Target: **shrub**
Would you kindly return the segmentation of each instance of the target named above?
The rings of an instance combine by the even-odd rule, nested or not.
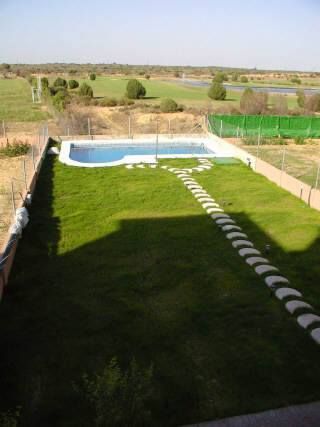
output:
[[[69,72],[69,74],[76,74],[77,72],[77,70],[75,69],[70,69]]]
[[[70,97],[67,90],[59,90],[53,98],[52,103],[55,108],[59,111],[63,111],[66,107],[67,103],[70,101]]]
[[[79,96],[83,97],[87,97],[92,98],[93,96],[93,91],[91,87],[92,86],[87,85],[86,83],[82,83],[79,89]]]
[[[100,102],[100,106],[104,106],[109,107],[117,106],[118,104],[117,100],[114,98],[108,98],[107,97],[103,98]],[[123,103],[122,105],[124,105]]]
[[[275,115],[287,115],[288,113],[288,109],[287,100],[285,96],[279,94],[274,97],[274,111],[273,111]]]
[[[130,79],[127,85],[127,89],[126,96],[130,99],[138,99],[143,98],[146,94],[146,90],[142,84],[137,80],[135,79]]]
[[[315,112],[320,111],[320,94],[316,93],[306,97],[305,102],[305,109],[311,112]]]
[[[168,99],[164,99],[161,101],[160,108],[161,112],[167,113],[169,112],[173,112],[177,111],[178,107],[177,103],[172,99],[166,98]]]
[[[292,78],[291,81],[292,83],[301,84],[301,79],[297,78]]]
[[[42,77],[41,80],[41,88],[42,90],[46,90],[49,86],[49,83],[48,78],[44,77]]]
[[[243,93],[240,100],[240,109],[243,114],[255,115],[256,114],[263,114],[267,111],[268,92],[255,92],[250,88],[246,88]]]
[[[294,139],[294,143],[297,145],[302,145],[306,144],[305,138],[301,136],[296,136]]]
[[[78,81],[74,80],[69,80],[69,87],[70,89],[74,89],[79,87],[79,85]]]
[[[226,97],[226,90],[222,85],[222,84],[218,82],[214,82],[211,86],[208,92],[208,96],[212,99],[217,100],[224,100]]]
[[[224,81],[228,81],[228,76],[224,73],[220,71],[219,71],[214,75],[213,80],[212,82],[216,82],[221,83]]]
[[[248,78],[245,76],[241,76],[241,80],[240,78],[241,83],[248,83]]]
[[[89,75],[90,80],[92,81],[96,80],[96,74],[92,73]]]
[[[151,425],[151,412],[148,407],[153,393],[152,381],[153,377],[153,368],[140,369],[134,358],[132,361],[128,370],[124,372],[120,369],[116,358],[113,358],[105,368],[101,374],[97,374],[90,378],[87,374],[83,375],[81,386],[74,384],[73,388],[76,392],[81,394],[91,405],[95,414],[95,425],[100,426],[124,426],[141,427]]]
[[[238,81],[239,75],[238,73],[232,73],[231,80],[234,81]]]
[[[12,143],[8,143],[8,139],[6,144],[4,147],[0,147],[0,158],[3,157],[15,157],[23,155],[27,153],[30,147],[30,145],[26,140],[25,142],[18,140],[14,139]]]
[[[179,78],[181,77],[179,72],[177,71],[174,72],[174,77]]]
[[[54,81],[53,86],[56,87],[61,86],[67,88],[67,81],[64,79],[60,77],[59,77]]]
[[[145,77],[148,81],[150,79],[150,75],[149,74],[145,74]]]

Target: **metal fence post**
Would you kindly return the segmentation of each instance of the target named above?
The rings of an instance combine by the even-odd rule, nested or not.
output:
[[[169,135],[171,131],[171,121],[172,120],[168,119],[168,131]]]
[[[259,132],[258,139],[257,148],[257,152],[256,156],[258,159],[259,155],[259,149],[261,137],[261,135]]]
[[[318,185],[319,177],[320,167],[320,163],[318,166],[317,172],[315,185],[315,189],[317,189]]]
[[[13,211],[13,215],[15,216],[16,210],[15,205],[14,192],[14,188],[13,181],[12,179],[10,183],[11,195],[12,207]]]
[[[34,146],[32,145],[31,149],[32,147],[32,158],[33,168],[35,172],[35,167],[34,152]]]
[[[91,135],[91,127],[90,118],[88,118],[88,135]]]
[[[6,137],[6,133],[5,124],[4,120],[2,121],[3,133],[3,137]]]
[[[281,170],[280,179],[280,188],[282,184],[282,176],[284,168],[285,162],[286,147],[284,145],[282,160]]]
[[[40,157],[41,150],[40,145],[40,135],[38,132],[38,143],[39,157]]]
[[[22,159],[23,174],[24,178],[25,189],[27,190],[27,185],[26,170],[25,163],[25,159]]]
[[[156,135],[156,154],[155,158],[157,162],[158,152],[158,141],[159,121],[157,117]]]
[[[128,138],[130,138],[131,134],[131,116],[129,112],[128,121]]]
[[[68,126],[67,131],[67,135],[70,136],[70,128]]]
[[[222,136],[222,129],[223,125],[222,120],[220,120],[220,139]]]

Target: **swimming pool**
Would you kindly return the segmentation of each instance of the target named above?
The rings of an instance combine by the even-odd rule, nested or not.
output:
[[[154,140],[131,140],[87,141],[63,141],[59,158],[60,161],[69,165],[87,167],[115,166],[123,164],[142,163],[155,163],[158,158],[178,158],[201,157],[216,157],[218,154],[211,141],[204,139],[196,139],[176,138],[174,139],[162,139],[157,142]]]

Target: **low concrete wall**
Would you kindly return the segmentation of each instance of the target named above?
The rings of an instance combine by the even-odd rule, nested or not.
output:
[[[18,244],[19,236],[13,235],[8,232],[3,245],[0,249],[0,301],[3,295],[4,287],[8,284],[8,279],[13,262],[15,254]],[[33,193],[36,185],[37,180],[42,164],[45,155],[48,147],[49,139],[48,139],[43,149],[41,157],[37,159],[34,173],[28,181],[27,185],[27,189],[23,192],[21,201],[19,203],[16,207],[16,209],[26,206],[25,205],[27,194]],[[11,226],[15,222],[13,217]]]

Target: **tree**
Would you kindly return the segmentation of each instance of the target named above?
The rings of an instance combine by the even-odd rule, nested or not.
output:
[[[127,89],[126,96],[130,99],[138,99],[143,98],[146,94],[146,90],[142,84],[136,79],[130,79],[127,85]]]
[[[90,80],[92,81],[96,80],[96,74],[92,73],[89,75]]]
[[[219,71],[214,75],[213,80],[212,82],[216,82],[221,83],[224,81],[228,81],[228,76],[224,73],[220,71]]]
[[[49,86],[49,83],[48,78],[44,77],[42,77],[41,80],[41,88],[42,90],[46,90]]]
[[[234,72],[233,74],[232,72],[231,80],[234,81],[238,81],[239,75],[239,74]]]
[[[287,115],[288,113],[288,107],[287,100],[285,96],[279,94],[274,97],[274,113],[277,115]]]
[[[218,100],[224,100],[226,97],[226,90],[222,85],[222,84],[218,82],[214,82],[209,89],[208,94],[208,95],[211,99]]]
[[[305,94],[303,90],[302,89],[298,89],[296,92],[297,98],[297,103],[299,107],[303,108],[305,105]]]
[[[74,80],[69,80],[69,87],[70,89],[74,89],[79,87],[79,85],[78,81]]]
[[[53,86],[56,87],[61,86],[67,88],[68,84],[67,86],[67,81],[64,79],[60,77],[59,77],[54,81]]]
[[[241,83],[247,83],[248,82],[248,78],[245,76],[241,76],[241,80],[240,78]]]
[[[291,81],[292,83],[301,84],[301,79],[297,78],[292,78]]]
[[[320,94],[316,93],[306,97],[305,103],[305,107],[307,111],[314,112],[320,111]]]
[[[170,112],[174,112],[178,110],[178,106],[176,102],[172,99],[163,99],[160,105],[160,109],[161,111],[166,113]]]
[[[149,74],[145,74],[145,77],[148,81],[150,79],[150,75]]]
[[[267,111],[268,93],[266,92],[255,92],[250,88],[246,88],[244,91],[240,100],[240,109],[243,114],[256,115],[263,114]]]
[[[82,83],[82,84],[79,89],[79,95],[83,97],[88,97],[92,98],[93,96],[93,91],[91,87],[92,86],[87,85],[86,83]]]

